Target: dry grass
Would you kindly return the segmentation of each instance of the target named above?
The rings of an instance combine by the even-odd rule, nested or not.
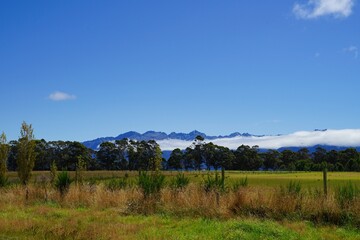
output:
[[[350,224],[360,228],[360,198],[355,198],[348,203],[342,207],[332,190],[326,197],[318,192],[304,191],[297,193],[286,193],[279,188],[259,187],[243,187],[236,191],[216,192],[218,191],[205,192],[199,184],[191,183],[185,189],[175,190],[167,187],[162,190],[160,198],[156,197],[144,198],[142,192],[135,186],[113,191],[108,190],[103,183],[95,184],[71,185],[69,192],[63,199],[57,191],[48,184],[38,183],[29,186],[29,199],[25,202],[25,192],[22,186],[16,185],[0,190],[0,210],[9,207],[24,208],[28,206],[48,204],[71,209],[94,209],[98,210],[115,209],[117,213],[126,215],[133,214],[145,214],[164,213],[177,216],[221,218],[229,219],[238,216],[248,216],[267,219],[281,220],[307,220],[316,223],[329,223],[339,225]],[[46,207],[42,210],[46,212]]]

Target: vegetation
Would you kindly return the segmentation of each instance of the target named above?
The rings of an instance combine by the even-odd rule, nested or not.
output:
[[[68,192],[70,188],[70,185],[72,181],[67,171],[61,171],[57,176],[57,178],[55,182],[55,186],[58,190],[60,194],[61,198],[64,198],[65,196]]]
[[[8,181],[7,180],[6,174],[7,170],[7,162],[9,151],[9,147],[8,147],[5,133],[3,132],[0,136],[0,187],[2,187],[6,186]]]
[[[101,238],[116,239],[119,235],[105,235],[109,233],[125,234],[126,238],[179,238],[187,239],[193,237],[183,233],[191,230],[176,230],[176,226],[157,235],[146,231],[152,227],[144,229],[142,235],[135,234],[130,231],[108,231],[97,221],[106,222],[112,216],[119,221],[133,217],[140,222],[147,219],[159,221],[152,226],[164,225],[167,220],[180,222],[187,221],[205,229],[210,225],[218,226],[223,231],[213,230],[208,232],[194,231],[196,238],[204,236],[208,239],[266,238],[273,239],[320,238],[333,237],[327,234],[310,235],[317,231],[310,224],[316,224],[316,229],[323,229],[317,225],[327,225],[340,229],[343,225],[350,229],[335,237],[355,237],[360,226],[360,207],[359,173],[335,173],[330,171],[339,170],[358,170],[359,154],[354,148],[336,152],[318,148],[313,154],[304,149],[295,152],[288,150],[280,152],[273,150],[260,154],[258,147],[241,146],[234,151],[227,148],[208,143],[199,135],[185,151],[177,149],[173,151],[168,161],[162,160],[160,146],[154,141],[134,141],[126,139],[112,143],[102,143],[98,152],[94,152],[78,142],[49,142],[34,139],[32,126],[23,122],[20,140],[7,143],[5,133],[0,136],[0,185],[9,179],[9,187],[0,189],[0,216],[7,221],[0,220],[0,238],[14,237],[64,239],[97,239]],[[9,224],[28,214],[34,215],[22,228],[15,228],[16,224]],[[180,170],[187,169],[196,171],[181,172],[160,171],[167,168]],[[303,231],[294,233],[291,228],[302,223]],[[34,166],[43,170],[50,169],[50,172],[36,172],[32,175]],[[290,229],[285,227],[279,232],[279,222],[291,225]],[[113,223],[107,229],[125,229]],[[80,210],[91,214],[87,217],[78,216]],[[324,172],[292,172],[298,170],[316,170]],[[11,172],[6,169],[18,170],[18,178]],[[25,195],[18,184],[27,186]],[[51,219],[53,225],[43,224],[46,219]],[[136,232],[143,227],[135,223]],[[260,169],[272,171],[248,172]],[[100,173],[94,169],[108,169]],[[73,177],[77,184],[71,185]],[[9,211],[14,211],[15,215],[10,216]],[[64,170],[57,174],[58,167]],[[56,225],[59,222],[71,224]],[[247,172],[229,171],[233,169]],[[258,219],[266,219],[261,224]],[[150,215],[149,218],[137,215]],[[289,170],[289,172],[273,170]],[[52,184],[50,188],[48,178]]]

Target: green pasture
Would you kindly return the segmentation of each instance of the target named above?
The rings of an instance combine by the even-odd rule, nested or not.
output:
[[[96,239],[190,239],[271,239],[287,239],[360,239],[359,230],[352,228],[329,226],[315,226],[308,222],[277,222],[269,220],[249,219],[229,219],[181,218],[165,215],[157,215],[147,216],[135,215],[125,216],[118,213],[117,209],[96,210],[90,209],[69,209],[46,205],[30,206],[23,208],[7,205],[0,208],[0,239],[85,239],[89,240]]]
[[[239,179],[247,178],[248,180],[249,186],[275,187],[285,185],[291,181],[299,181],[304,188],[309,187],[316,187],[321,188],[323,184],[322,180],[323,176],[323,172],[280,172],[258,171],[226,171],[226,183],[230,184]],[[87,171],[83,173],[85,180],[93,180],[99,182],[110,179],[128,176],[130,180],[135,181],[138,175],[138,171]],[[328,186],[331,188],[344,184],[350,181],[360,186],[360,172],[328,172]],[[207,177],[207,174],[215,175],[215,171],[185,171],[184,173],[190,178],[190,182],[201,183],[204,178]],[[41,181],[42,176],[49,176],[49,171],[34,171],[32,179],[33,182],[37,182]],[[8,175],[10,182],[14,183],[18,182],[17,173],[15,172],[9,172]],[[176,171],[164,171],[162,172],[168,180],[179,173]],[[71,177],[75,177],[75,172],[70,172]]]

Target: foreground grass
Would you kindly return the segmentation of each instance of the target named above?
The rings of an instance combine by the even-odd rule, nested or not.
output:
[[[178,218],[173,216],[157,214],[149,216],[137,215],[126,216],[122,214],[115,208],[100,210],[84,208],[65,208],[49,204],[41,204],[29,206],[17,207],[9,205],[0,208],[0,239],[118,239],[360,239],[359,230],[328,226],[315,226],[307,222],[277,222],[268,220],[264,221],[250,218],[225,220],[200,218]]]

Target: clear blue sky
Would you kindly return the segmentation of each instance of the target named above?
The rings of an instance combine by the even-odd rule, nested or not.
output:
[[[114,136],[129,130],[144,132],[148,130],[186,132],[196,129],[212,135],[227,134],[235,131],[262,134],[290,133],[299,130],[356,128],[360,128],[360,58],[357,53],[360,46],[360,3],[352,0],[317,0],[312,3],[307,0],[269,1],[212,1],[189,0],[161,1],[99,1],[81,0],[51,1],[6,0],[0,2],[0,97],[1,107],[0,130],[5,132],[9,139],[18,139],[22,120],[33,124],[35,137],[50,140],[87,140],[103,136]]]

